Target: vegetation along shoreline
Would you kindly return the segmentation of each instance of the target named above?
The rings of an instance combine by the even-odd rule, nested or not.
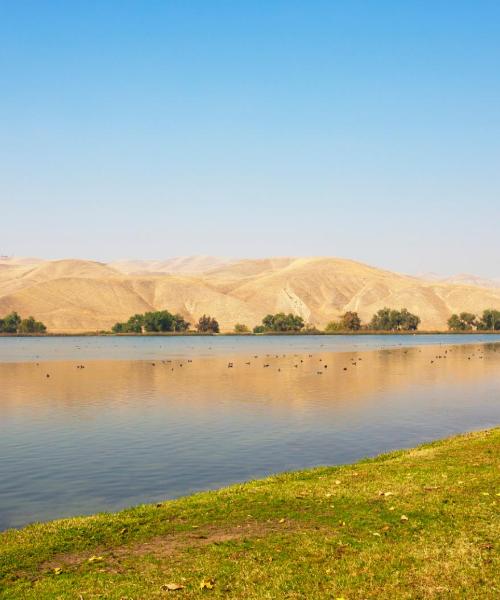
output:
[[[236,323],[232,331],[221,331],[217,318],[204,314],[193,327],[181,314],[171,314],[168,310],[154,311],[133,315],[125,322],[118,322],[109,330],[69,333],[48,331],[44,323],[36,320],[32,316],[23,319],[17,312],[12,312],[0,319],[0,336],[5,335],[23,336],[28,335],[197,335],[211,335],[215,334],[230,335],[267,335],[354,334],[358,335],[387,334],[410,334],[471,333],[475,332],[488,333],[500,332],[500,310],[492,309],[484,310],[481,316],[467,312],[452,314],[448,320],[448,330],[419,330],[420,317],[403,308],[399,310],[386,307],[377,311],[367,323],[362,322],[357,312],[349,310],[336,320],[332,320],[322,330],[310,323],[306,323],[302,317],[292,313],[286,314],[282,312],[265,316],[260,324],[251,328],[241,323]]]

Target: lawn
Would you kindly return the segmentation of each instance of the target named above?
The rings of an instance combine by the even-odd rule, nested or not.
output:
[[[499,479],[500,428],[444,440],[407,451],[400,451],[346,466],[320,468],[276,476],[155,505],[144,505],[120,512],[51,522],[0,533],[0,598],[5,599],[135,599],[175,598],[316,599],[491,598],[500,597],[498,556],[500,484]]]

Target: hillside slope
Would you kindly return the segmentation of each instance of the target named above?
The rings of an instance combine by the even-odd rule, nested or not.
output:
[[[421,316],[421,329],[444,329],[451,313],[465,310],[477,313],[487,308],[500,308],[500,289],[430,281],[391,272],[349,260],[325,257],[299,258],[280,258],[243,260],[221,264],[212,262],[215,267],[199,273],[126,273],[103,263],[79,260],[42,261],[38,263],[6,262],[0,265],[0,315],[15,310],[24,315],[32,315],[46,323],[49,330],[55,332],[75,332],[105,329],[137,312],[165,309],[182,314],[193,323],[204,313],[211,314],[219,320],[222,330],[231,330],[237,321],[254,326],[269,312],[285,311],[299,314],[308,322],[321,327],[347,310],[358,311],[362,319],[368,320],[375,311],[385,306],[397,308],[405,307]],[[193,264],[208,266],[207,261],[190,259],[186,264],[191,268]]]

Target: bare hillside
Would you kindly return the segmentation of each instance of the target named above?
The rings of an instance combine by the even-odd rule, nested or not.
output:
[[[15,310],[24,316],[31,315],[45,323],[50,331],[73,332],[108,329],[117,321],[126,319],[132,314],[149,310],[165,309],[182,314],[193,323],[204,313],[211,314],[218,319],[223,330],[231,330],[236,322],[254,326],[269,312],[285,311],[299,314],[308,322],[321,327],[347,310],[358,311],[363,320],[368,320],[375,311],[385,306],[397,308],[405,307],[421,316],[421,329],[444,329],[450,313],[465,310],[477,313],[486,308],[500,308],[500,289],[426,280],[387,271],[349,260],[325,257],[303,258],[276,258],[218,262],[201,257],[200,261],[176,259],[175,273],[161,273],[157,264],[128,273],[123,266],[71,259],[58,261],[14,260],[0,262],[0,315]],[[192,272],[197,265],[201,272]]]

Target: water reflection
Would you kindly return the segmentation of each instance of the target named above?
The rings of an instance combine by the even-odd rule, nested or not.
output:
[[[357,352],[292,352],[285,346],[266,353],[140,361],[56,361],[0,364],[0,528],[21,525],[30,521],[117,508],[141,502],[158,500],[288,469],[351,461],[361,457],[464,430],[495,425],[500,417],[500,346],[495,344],[459,346],[429,346]]]

